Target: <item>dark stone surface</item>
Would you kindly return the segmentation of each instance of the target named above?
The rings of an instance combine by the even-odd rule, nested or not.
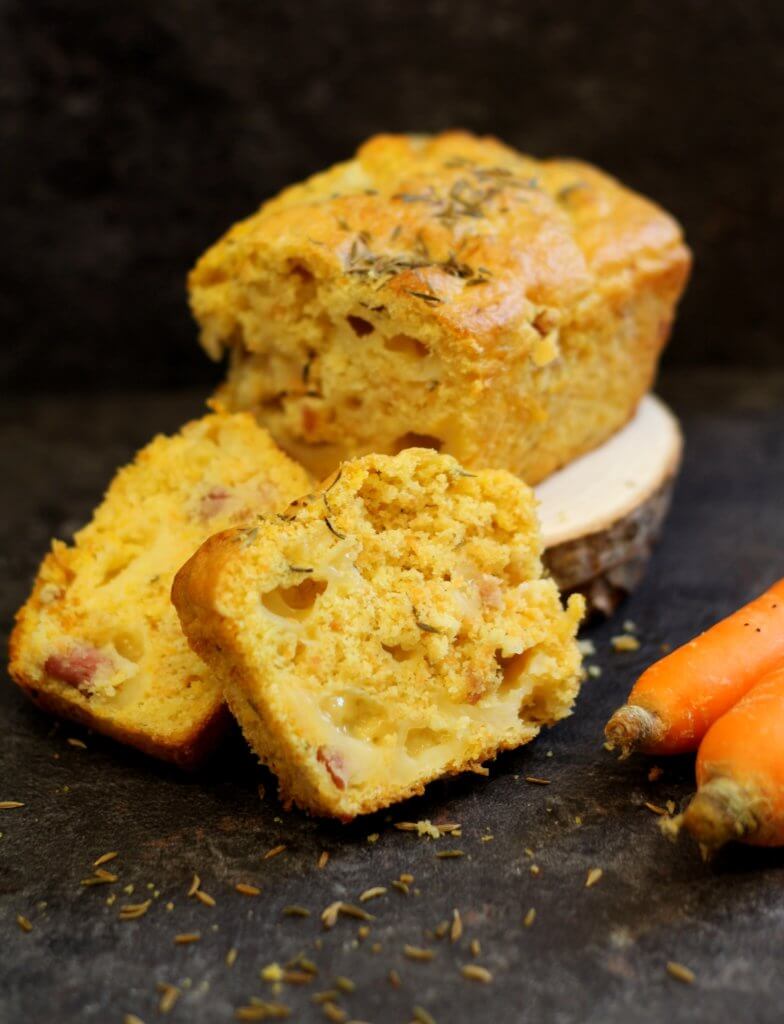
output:
[[[784,132],[780,131],[784,85],[784,5],[774,0],[663,2],[659,0],[492,0],[491,4],[440,0],[230,0],[140,0],[111,5],[102,0],[3,0],[0,4],[0,143],[3,153],[0,268],[0,380],[24,389],[181,387],[217,379],[217,372],[197,348],[184,297],[184,275],[199,253],[233,222],[285,185],[350,154],[361,140],[378,131],[433,131],[457,125],[495,134],[537,155],[573,154],[594,161],[663,204],[682,220],[697,255],[697,267],[668,357],[672,365],[705,362],[780,366],[784,357],[784,316],[775,281],[784,230]]]
[[[0,811],[0,1022],[116,1022],[132,1011],[148,1024],[158,1018],[156,982],[189,986],[168,1019],[198,1024],[232,1020],[234,1007],[268,991],[258,969],[304,951],[319,965],[320,977],[310,988],[288,986],[281,996],[297,1022],[325,1020],[309,996],[340,974],[355,979],[357,992],[340,1000],[352,1017],[378,1024],[409,1021],[415,1004],[427,1008],[438,1021],[552,1022],[779,1022],[784,991],[784,859],[780,853],[733,849],[706,866],[690,844],[669,845],[642,803],[685,800],[691,785],[691,759],[661,762],[665,777],[652,785],[644,758],[619,763],[601,749],[601,727],[640,669],[657,656],[663,642],[678,643],[761,590],[782,572],[784,477],[784,377],[733,379],[701,374],[668,379],[663,389],[685,421],[688,454],[668,527],[645,582],[612,622],[589,629],[604,673],[586,684],[574,716],[527,748],[498,759],[487,778],[472,776],[430,786],[426,796],[345,828],[283,812],[271,794],[260,801],[256,784],[275,785],[234,736],[201,774],[184,775],[66,724],[56,729],[8,684],[0,688],[0,798],[25,801],[23,809]],[[4,627],[21,600],[50,533],[66,534],[86,517],[117,463],[158,428],[170,429],[200,407],[196,397],[125,397],[6,402],[0,419],[0,470],[5,485],[0,600]],[[317,914],[335,899],[356,900],[365,887],[388,883],[405,871],[416,877],[412,895],[391,892],[366,906],[375,915],[369,939],[356,944],[357,921],[344,920],[323,933]],[[463,836],[433,841],[393,830],[391,821],[424,819],[461,822]],[[89,889],[79,886],[98,854],[118,849],[118,885]],[[474,937],[496,980],[487,988],[459,977]],[[638,653],[614,654],[608,643],[627,617],[638,623],[643,643]],[[459,906],[466,934],[455,946],[426,934]],[[149,883],[160,892],[146,918],[119,923],[117,905],[149,896]],[[185,896],[193,871],[218,904],[212,910]],[[664,972],[671,958],[696,970],[695,986],[681,985]],[[429,964],[403,958],[404,942],[432,947],[437,957]],[[232,890],[236,881],[258,882],[264,893],[254,900]],[[312,910],[308,920],[281,917],[282,907],[296,902]],[[203,935],[196,946],[174,946],[173,935],[196,929]],[[109,909],[105,897],[128,883],[136,889]],[[585,890],[586,873],[597,865],[605,871],[598,886]],[[276,859],[262,860],[264,851],[284,841],[288,850]],[[31,918],[34,931],[24,935],[14,921],[19,912]],[[437,849],[465,850],[463,859],[437,860]],[[402,975],[399,991],[386,981],[392,966]],[[533,928],[521,926],[529,906],[538,910]],[[230,947],[240,950],[233,970],[223,964]],[[525,783],[527,774],[551,779],[547,787]],[[315,868],[321,850],[332,853],[325,869]],[[84,738],[87,750],[70,747],[67,737]]]

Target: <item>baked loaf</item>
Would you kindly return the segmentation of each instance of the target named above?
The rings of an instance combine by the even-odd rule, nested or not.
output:
[[[199,260],[189,279],[191,303],[206,351],[215,358],[229,350],[228,379],[215,401],[230,410],[251,409],[283,448],[321,477],[332,471],[342,459],[369,452],[394,453],[411,446],[427,446],[455,456],[468,468],[504,467],[533,484],[606,439],[629,419],[642,395],[649,389],[691,262],[677,223],[659,208],[591,166],[571,160],[537,161],[490,139],[452,131],[435,137],[381,135],[363,145],[355,158],[288,189],[231,230]]]
[[[283,798],[315,813],[347,820],[415,794],[436,777],[478,767],[486,759],[533,739],[542,727],[568,715],[579,686],[580,656],[574,637],[583,609],[582,597],[572,597],[564,611],[554,582],[541,576],[540,543],[533,495],[523,482],[502,470],[468,474],[453,458],[420,448],[396,456],[370,455],[347,463],[319,492],[293,503],[286,513],[211,537],[176,575],[172,596],[188,639],[222,681],[227,702],[259,757],[277,774]]]
[[[282,507],[310,486],[306,472],[286,457],[248,414],[208,416],[185,426],[175,437],[159,436],[139,453],[133,463],[119,471],[90,523],[76,535],[73,547],[55,540],[40,568],[31,597],[19,613],[11,641],[10,675],[39,705],[162,758],[184,764],[195,762],[219,735],[227,719],[218,685],[184,639],[169,594],[173,573],[210,534],[271,508]]]

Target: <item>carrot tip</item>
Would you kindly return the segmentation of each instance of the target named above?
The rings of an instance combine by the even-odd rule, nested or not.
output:
[[[758,822],[751,806],[752,801],[742,787],[732,779],[716,777],[699,789],[683,816],[683,825],[700,844],[710,850],[715,850],[730,841],[743,839],[757,830]]]
[[[655,741],[661,734],[663,730],[661,719],[654,713],[640,706],[627,704],[615,711],[605,728],[608,749],[620,748],[620,759],[625,759],[635,750],[642,748]]]

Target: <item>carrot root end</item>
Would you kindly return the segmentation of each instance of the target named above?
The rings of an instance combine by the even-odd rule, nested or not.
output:
[[[608,749],[620,749],[620,760],[625,759],[634,751],[655,743],[664,731],[663,724],[658,715],[638,705],[628,704],[618,709],[611,717],[605,728]]]
[[[718,777],[709,781],[699,789],[683,816],[683,825],[702,847],[714,850],[733,840],[741,840],[753,834],[758,829],[758,820],[752,809],[752,803],[747,792],[733,779]]]

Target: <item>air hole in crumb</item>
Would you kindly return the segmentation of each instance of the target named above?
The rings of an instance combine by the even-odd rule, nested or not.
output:
[[[392,445],[393,454],[397,454],[406,449],[411,448],[425,448],[434,450],[438,452],[442,450],[444,443],[442,439],[432,435],[420,434],[413,432],[408,432],[397,439]]]
[[[268,412],[282,412],[284,409],[284,403],[285,393],[281,393],[262,400],[260,404],[263,409]]]
[[[291,274],[294,281],[297,293],[297,298],[299,302],[304,303],[309,301],[315,297],[315,282],[313,273],[305,266],[298,263],[291,264]]]
[[[430,351],[426,345],[414,337],[404,334],[399,334],[384,339],[384,345],[390,351],[400,353],[417,358],[423,358],[429,355]]]
[[[534,687],[530,693],[521,704],[519,711],[519,716],[535,723],[552,723],[555,713],[551,704],[550,697],[544,684]]]
[[[496,658],[502,673],[502,681],[498,689],[499,694],[507,693],[520,687],[535,649],[531,648],[525,652],[507,657],[503,657],[497,650]]]
[[[383,704],[375,698],[356,690],[346,690],[330,696],[321,702],[321,708],[338,729],[356,738],[377,744],[383,742],[385,738],[396,733],[396,727]]]
[[[109,583],[122,573],[131,563],[134,557],[130,556],[118,562],[117,562],[105,569],[102,577],[98,583],[98,586],[103,586]]]
[[[374,325],[361,317],[354,315],[349,315],[345,318],[357,337],[364,337],[374,332]]]
[[[267,609],[277,615],[292,617],[298,617],[297,613],[311,610],[318,597],[326,590],[327,582],[308,578],[298,584],[288,587],[280,587],[262,595],[261,601]]]
[[[382,648],[393,657],[396,661],[401,662],[408,660],[416,654],[416,648],[407,649],[399,645],[388,645],[382,643]]]
[[[363,407],[363,399],[359,396],[350,395],[345,401],[346,407],[350,409],[357,410]]]
[[[412,757],[416,758],[424,754],[432,748],[446,741],[449,737],[448,733],[436,731],[429,728],[417,728],[409,730],[405,740],[405,748],[407,753]]]

